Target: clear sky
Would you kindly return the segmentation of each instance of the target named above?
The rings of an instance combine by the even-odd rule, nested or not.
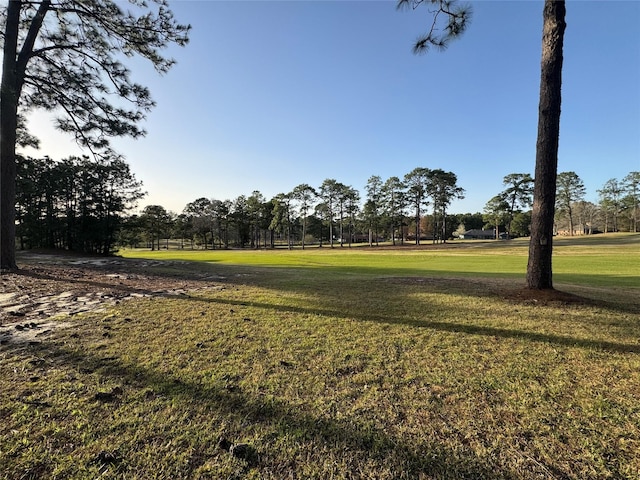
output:
[[[488,200],[503,189],[502,178],[509,173],[534,172],[542,24],[542,1],[472,1],[473,20],[465,34],[445,51],[416,56],[410,51],[414,41],[431,23],[427,8],[397,12],[394,1],[173,1],[169,2],[179,22],[193,25],[190,45],[168,51],[179,63],[164,77],[140,62],[130,63],[135,81],[149,86],[157,103],[144,125],[149,134],[142,140],[116,140],[113,146],[124,155],[149,195],[138,205],[158,204],[177,213],[197,197],[232,199],[259,189],[267,199],[305,182],[317,188],[328,177],[365,192],[364,186],[371,175],[402,177],[416,167],[439,168],[456,173],[467,198],[452,204],[451,213],[480,212]],[[597,191],[610,178],[622,179],[628,172],[640,170],[640,1],[575,1],[567,1],[559,171],[575,171],[586,183],[588,200],[597,201]],[[52,133],[50,117],[40,114],[31,116],[31,129],[43,142],[39,155],[57,159],[80,153],[70,137]]]

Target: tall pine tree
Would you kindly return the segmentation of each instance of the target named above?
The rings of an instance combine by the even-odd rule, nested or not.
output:
[[[90,2],[75,0],[9,0],[0,13],[2,26],[3,60],[0,102],[0,269],[15,269],[15,217],[16,141],[19,137],[18,124],[19,113],[37,108],[58,112],[57,126],[60,130],[74,134],[77,142],[97,156],[105,153],[109,158],[109,138],[120,136],[139,137],[145,133],[139,125],[154,103],[147,88],[131,81],[129,69],[118,59],[136,56],[148,59],[161,74],[169,70],[175,60],[163,56],[161,51],[171,44],[186,45],[190,26],[178,24],[164,0],[154,0],[150,6],[136,0],[130,0],[129,10],[124,10],[121,3],[114,0],[94,0]]]

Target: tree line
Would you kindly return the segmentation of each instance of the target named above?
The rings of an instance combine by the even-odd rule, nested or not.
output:
[[[393,244],[411,242],[419,245],[421,241],[446,242],[462,220],[480,228],[482,224],[482,215],[451,215],[446,211],[454,199],[463,198],[464,191],[457,183],[457,177],[453,172],[419,167],[406,174],[401,180],[397,175],[384,180],[376,174],[368,179],[364,197],[358,189],[332,178],[325,179],[317,188],[307,184],[298,185],[290,191],[267,199],[258,191],[229,200],[199,198],[187,204],[180,214],[173,213],[158,205],[147,206],[141,213],[128,218],[120,235],[120,245],[133,247],[147,244],[152,249],[167,247],[168,238],[180,239],[180,247],[219,248],[272,248],[278,244],[292,248],[295,244],[304,248],[310,243],[334,247],[366,242],[372,245],[388,239]]]
[[[115,156],[92,161],[88,156],[72,157],[56,162],[47,157],[40,159],[17,156],[16,239],[21,249],[46,248],[56,248],[88,253],[112,254],[125,217],[144,195],[141,189],[141,183],[136,180],[127,163],[121,157]]]
[[[180,213],[174,213],[159,205],[149,205],[139,213],[133,213],[137,203],[145,194],[126,162],[116,155],[107,158],[71,157],[58,161],[45,157],[40,159],[17,156],[16,238],[21,249],[56,248],[88,253],[109,254],[119,247],[147,246],[154,249],[167,248],[169,239],[179,239],[181,248],[272,248],[279,245],[304,247],[311,243],[333,247],[365,242],[373,245],[385,240],[395,245],[409,242],[419,245],[422,241],[445,242],[471,229],[493,229],[497,239],[504,234],[510,237],[529,236],[534,179],[529,173],[512,173],[503,178],[504,189],[486,203],[482,213],[449,214],[448,209],[453,201],[464,197],[464,189],[458,185],[456,173],[419,166],[401,177],[393,176],[384,180],[375,174],[369,178],[362,192],[333,178],[326,179],[317,187],[302,183],[291,190],[268,199],[259,191],[229,200],[202,197],[188,203]],[[556,196],[556,232],[571,235],[624,230],[637,232],[640,197],[640,172],[631,172],[621,180],[611,178],[598,191],[599,199],[596,204],[585,200],[586,190],[582,179],[574,172],[562,172],[557,175]]]
[[[623,231],[638,232],[638,206],[640,202],[640,171],[631,171],[621,181],[615,178],[609,179],[598,191],[598,203],[586,201],[586,189],[582,180],[575,171],[559,172],[556,181],[555,224],[555,233],[568,235]],[[494,227],[497,237],[501,229],[508,235],[529,235],[529,226],[531,219],[531,208],[533,201],[533,190],[534,180],[530,174],[514,173],[503,177],[504,190],[490,199],[484,207],[484,217],[486,222]]]
[[[317,187],[302,183],[286,193],[279,193],[269,200],[259,191],[225,200],[201,197],[187,204],[180,213],[174,213],[159,205],[149,205],[139,213],[133,213],[137,203],[145,194],[126,162],[117,156],[95,160],[85,157],[70,157],[57,162],[47,157],[40,159],[19,157],[17,164],[16,234],[20,249],[55,248],[108,255],[120,247],[168,248],[170,239],[178,240],[180,248],[273,248],[279,245],[291,248],[295,245],[343,246],[358,243],[377,244],[384,241],[394,245],[427,241],[438,243],[454,238],[468,230],[493,229],[495,238],[529,236],[534,179],[529,173],[513,173],[502,178],[505,189],[487,201],[482,213],[449,214],[448,209],[453,200],[464,198],[464,189],[458,185],[456,173],[422,167],[416,168],[401,177],[393,176],[384,180],[375,174],[369,178],[362,192],[333,178],[326,179]],[[640,172],[631,172],[621,180],[609,179],[598,191],[599,199],[596,204],[585,200],[586,190],[583,182],[575,172],[562,172],[557,175],[556,196],[556,233],[572,235],[624,230],[637,232],[640,197]]]

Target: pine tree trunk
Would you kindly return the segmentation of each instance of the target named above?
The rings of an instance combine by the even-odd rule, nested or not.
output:
[[[571,207],[569,207],[569,211],[568,215],[569,221],[569,226],[570,236],[574,236],[574,230],[573,217]]]
[[[16,1],[9,1],[7,6],[6,21],[4,36],[3,69],[0,90],[0,269],[5,270],[17,269],[15,253],[15,207],[16,185],[16,161],[15,154],[17,119],[17,110],[19,93],[18,88],[18,75],[16,63],[19,22],[21,3]]]
[[[303,250],[305,249],[305,245],[306,227],[306,216],[303,216],[302,234],[302,238],[301,245]]]
[[[536,148],[536,159],[534,193],[531,228],[531,235],[527,273],[527,286],[532,289],[552,289],[552,259],[553,227],[556,191],[557,161],[561,104],[561,75],[563,59],[563,37],[566,26],[565,19],[565,0],[545,0],[543,15],[543,30],[538,132]]]

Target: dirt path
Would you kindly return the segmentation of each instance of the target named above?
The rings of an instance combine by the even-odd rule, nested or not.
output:
[[[88,257],[61,254],[29,253],[20,252],[18,256],[19,271],[15,273],[4,273],[0,278],[0,343],[36,341],[55,329],[69,324],[64,318],[91,311],[98,311],[126,300],[153,296],[186,295],[191,291],[210,288],[215,281],[222,278],[206,270],[190,271],[183,262],[158,262],[118,258]]]

